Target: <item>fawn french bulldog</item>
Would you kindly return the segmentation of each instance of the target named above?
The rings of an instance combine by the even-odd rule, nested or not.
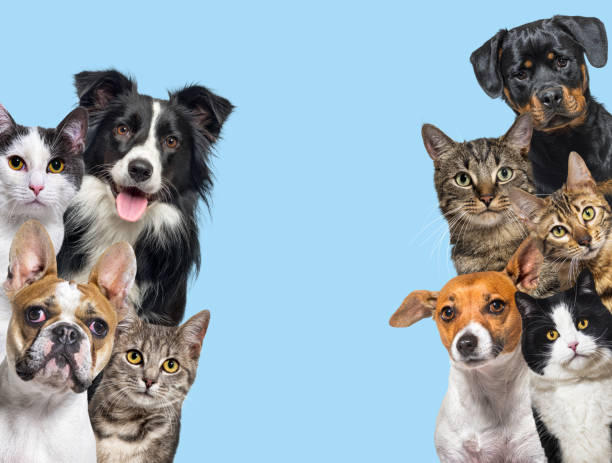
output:
[[[388,322],[394,327],[407,327],[424,318],[432,317],[436,324],[443,344],[449,352],[451,365],[448,389],[438,415],[434,439],[437,453],[442,463],[486,462],[491,463],[520,463],[546,462],[540,443],[530,405],[528,382],[528,369],[521,352],[521,318],[513,296],[517,290],[528,291],[535,289],[542,260],[540,251],[532,239],[527,239],[520,246],[503,271],[490,271],[460,275],[450,280],[439,292],[415,291],[408,296]]]
[[[11,245],[8,275],[3,287],[13,308],[7,335],[6,357],[0,365],[0,462],[41,463],[96,462],[96,443],[88,415],[87,396],[84,392],[110,359],[116,326],[128,311],[127,296],[135,278],[136,262],[133,250],[127,243],[116,243],[105,251],[92,270],[87,284],[78,284],[58,278],[55,254],[49,235],[39,222],[30,219],[19,229]]]

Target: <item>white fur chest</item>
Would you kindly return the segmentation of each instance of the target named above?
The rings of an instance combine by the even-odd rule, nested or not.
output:
[[[549,381],[543,381],[535,372],[532,376],[532,401],[546,427],[558,439],[564,462],[581,463],[609,463],[612,459],[611,425],[612,421],[612,378],[600,379],[596,381],[583,380],[579,383],[556,383],[552,388]]]

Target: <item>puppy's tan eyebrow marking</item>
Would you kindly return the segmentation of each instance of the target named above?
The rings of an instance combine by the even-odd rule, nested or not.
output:
[[[96,311],[94,306],[91,303],[87,303],[87,306],[85,311],[85,315],[87,316],[91,316],[96,315]]]
[[[52,295],[46,299],[43,303],[46,307],[50,307],[54,305],[55,305],[55,297],[56,296]]]
[[[529,68],[528,69],[533,67],[533,62],[530,60],[526,60],[523,64],[525,68]]]
[[[485,293],[484,295],[484,299],[487,303],[489,302],[491,298],[491,294],[489,293]]]
[[[555,56],[556,55],[552,52],[550,52],[547,54],[547,58],[550,60],[552,60]]]

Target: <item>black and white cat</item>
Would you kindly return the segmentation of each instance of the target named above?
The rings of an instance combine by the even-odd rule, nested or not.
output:
[[[533,411],[541,441],[550,462],[577,463],[610,463],[612,459],[612,315],[603,304],[596,292],[593,278],[589,270],[583,270],[573,288],[545,299],[536,299],[524,293],[517,292],[515,298],[523,320],[522,351],[526,361],[531,370],[530,387]]]
[[[54,129],[48,129],[37,127],[27,127],[16,124],[4,106],[0,105],[0,272],[4,272],[8,267],[10,246],[15,233],[23,223],[30,219],[35,219],[43,224],[50,236],[56,253],[60,250],[64,235],[63,215],[69,204],[80,188],[84,171],[84,163],[82,157],[88,125],[88,114],[84,108],[79,107],[74,110]],[[0,360],[4,357],[6,332],[11,312],[8,301],[2,293],[0,299]],[[6,274],[0,277],[0,282],[4,281]]]

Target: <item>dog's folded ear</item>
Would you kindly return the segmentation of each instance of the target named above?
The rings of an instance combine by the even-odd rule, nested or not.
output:
[[[88,125],[88,114],[86,109],[82,107],[77,107],[64,118],[56,128],[56,140],[64,140],[68,143],[66,146],[71,154],[77,155],[82,154],[84,149]]]
[[[518,116],[511,127],[503,138],[504,142],[512,146],[519,148],[521,152],[525,157],[528,154],[532,137],[533,127],[532,119],[530,113],[525,113]]]
[[[191,112],[195,120],[196,124],[211,144],[214,143],[218,138],[224,123],[233,110],[233,106],[228,100],[213,93],[203,86],[188,86],[179,91],[169,94],[170,102],[186,106]]]
[[[583,49],[591,65],[598,68],[603,67],[607,61],[607,55],[608,49],[607,36],[604,24],[597,18],[593,17],[571,16],[565,16],[557,15],[552,18],[553,23],[571,35],[575,40]]]
[[[423,124],[421,132],[425,148],[432,160],[436,161],[440,156],[449,151],[455,146],[455,142],[443,132],[432,124]]]
[[[203,310],[190,318],[180,326],[180,336],[184,343],[184,344],[188,346],[190,354],[193,359],[197,359],[200,354],[204,337],[207,331],[210,319],[210,312],[207,310]]]
[[[130,309],[130,304],[128,298],[129,292],[134,283],[136,272],[136,258],[132,247],[126,242],[119,242],[108,248],[100,257],[90,273],[89,279],[89,283],[95,284],[99,288],[101,292],[110,302],[114,306],[120,320],[127,315]]]
[[[35,220],[28,220],[18,230],[12,242],[9,257],[9,263],[7,279],[4,283],[4,288],[9,298],[26,286],[49,275],[57,275],[57,268],[54,248],[48,233],[41,223]]]
[[[503,81],[499,64],[501,45],[503,38],[506,34],[508,30],[501,30],[471,54],[470,59],[478,82],[485,92],[492,98],[496,98],[502,95],[503,85]]]
[[[527,237],[521,244],[508,263],[505,271],[512,280],[517,288],[521,291],[529,292],[537,288],[540,270],[544,259],[538,242],[532,237]]]
[[[408,327],[424,318],[432,317],[435,310],[437,299],[439,293],[425,290],[419,290],[411,293],[405,298],[401,305],[391,317],[388,323],[393,327]]]
[[[115,70],[107,70],[105,71],[84,71],[79,73],[74,76],[74,81],[80,106],[85,107],[88,111],[95,112],[105,109],[111,101],[121,94],[136,91],[137,87],[136,83],[129,78]]]

